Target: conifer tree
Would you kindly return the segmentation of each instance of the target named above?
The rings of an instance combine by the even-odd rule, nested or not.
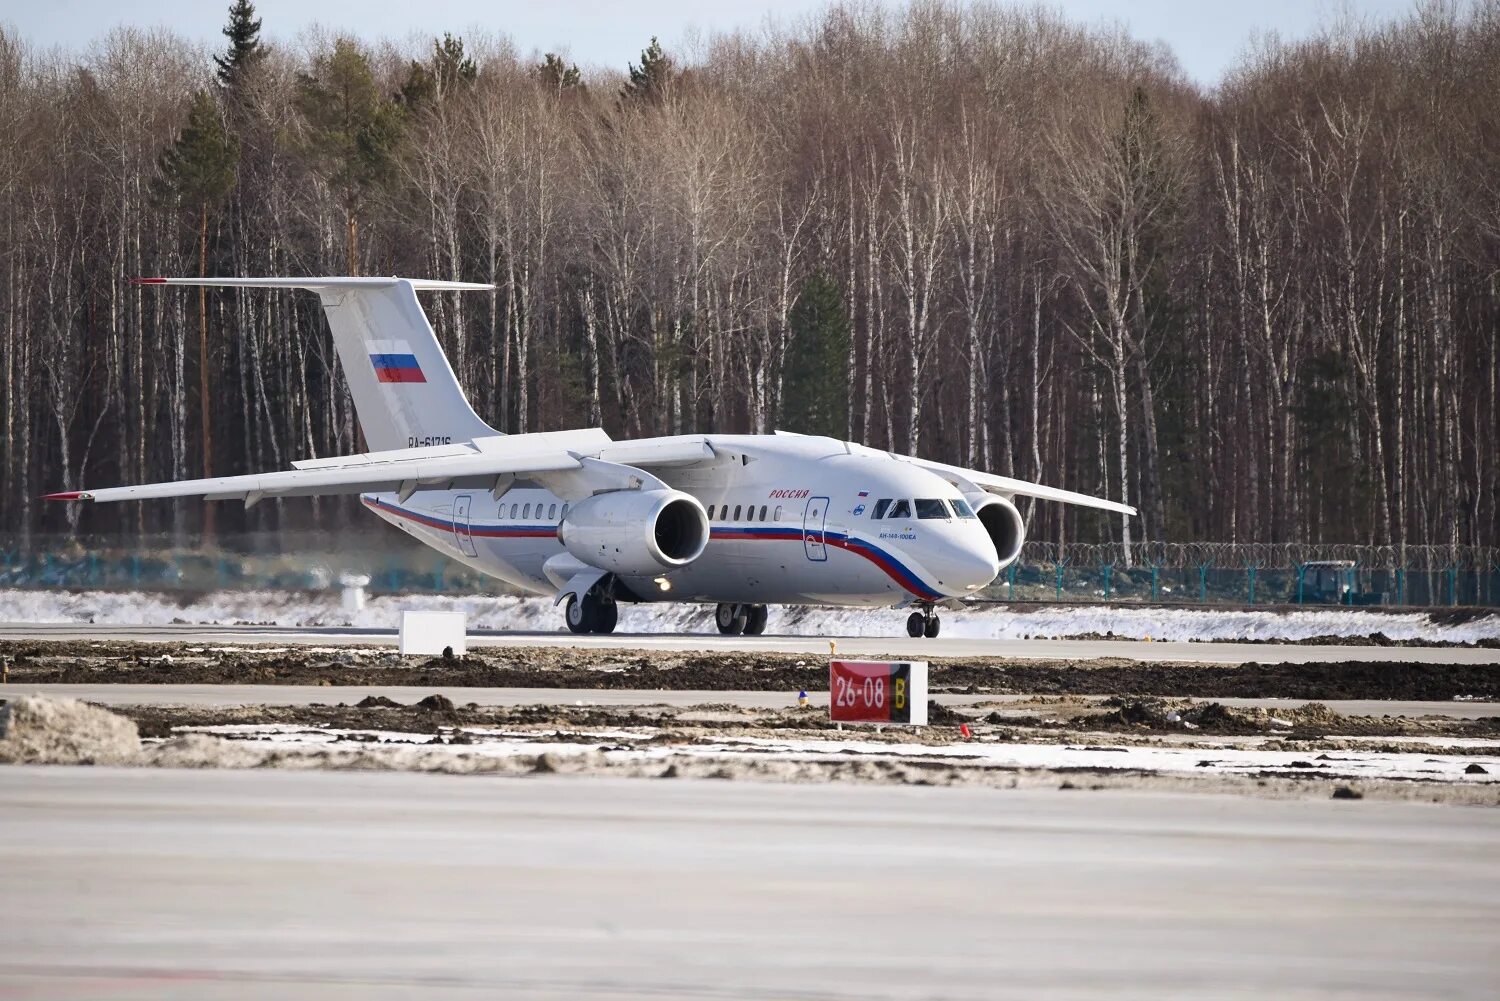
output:
[[[224,126],[218,105],[208,91],[200,90],[195,94],[187,122],[172,145],[163,155],[161,162],[162,183],[167,191],[196,214],[200,278],[206,276],[209,220],[212,212],[228,194],[235,183],[238,158],[237,144]],[[206,478],[212,476],[212,436],[210,395],[211,356],[208,344],[206,288],[199,286],[199,358],[200,424],[202,439],[202,475]],[[212,504],[204,507],[204,538],[213,535]]]
[[[850,361],[849,322],[839,286],[821,270],[808,276],[789,318],[790,338],[784,366],[781,426],[793,431],[842,438],[846,435],[849,406],[846,371]]]
[[[472,84],[478,75],[477,64],[467,55],[461,38],[445,33],[441,41],[434,40],[432,57],[427,64],[414,60],[410,64],[406,81],[402,85],[399,100],[408,111],[417,112],[423,107],[452,93],[460,87]]]
[[[308,155],[337,193],[345,214],[348,275],[358,275],[360,215],[369,194],[390,177],[402,131],[402,114],[398,105],[380,94],[367,58],[351,39],[339,38],[332,52],[315,59],[313,72],[299,77],[297,104],[306,124],[305,147]]]
[[[258,39],[262,21],[256,17],[254,5],[248,0],[236,0],[229,9],[229,21],[222,31],[230,43],[224,55],[213,57],[217,68],[216,76],[221,86],[232,92],[238,89],[246,70],[261,58],[263,50]]]
[[[642,52],[640,67],[633,63],[629,65],[629,78],[622,88],[621,97],[628,102],[660,103],[676,74],[674,63],[664,52],[657,38],[653,35],[649,47]]]
[[[569,65],[557,55],[549,52],[545,54],[543,61],[534,68],[533,72],[544,88],[550,93],[559,95],[576,88],[582,89],[581,74],[576,64]]]

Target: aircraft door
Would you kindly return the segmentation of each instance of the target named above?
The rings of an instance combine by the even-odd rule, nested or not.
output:
[[[470,528],[470,512],[472,500],[471,495],[460,495],[454,499],[453,512],[453,528],[456,543],[463,554],[471,557],[478,556]]]
[[[827,556],[825,535],[826,531],[826,519],[829,502],[828,497],[811,497],[808,502],[804,516],[803,538],[805,553],[808,560],[818,562],[827,561]]]

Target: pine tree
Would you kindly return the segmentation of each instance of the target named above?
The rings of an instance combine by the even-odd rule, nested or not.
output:
[[[167,191],[195,213],[197,222],[200,278],[206,276],[208,228],[211,213],[234,187],[238,157],[237,144],[225,128],[217,103],[208,91],[199,91],[194,97],[188,120],[173,145],[166,150],[161,161],[162,184]],[[202,439],[202,474],[206,479],[212,475],[212,435],[210,395],[211,356],[208,345],[206,288],[199,286],[199,356],[200,424]],[[204,507],[204,539],[213,536],[212,504]]]
[[[306,123],[305,150],[339,195],[345,213],[348,274],[358,275],[359,224],[362,207],[371,192],[390,178],[403,129],[401,108],[379,92],[368,60],[351,39],[339,38],[332,53],[316,58],[313,72],[299,77],[297,105]]]
[[[621,95],[624,100],[656,104],[660,102],[676,75],[674,63],[665,53],[654,35],[647,49],[642,52],[640,67],[632,63],[629,67],[629,78],[622,88]]]
[[[849,322],[839,284],[818,270],[805,281],[790,316],[790,338],[784,366],[782,405],[780,425],[788,430],[841,438],[846,435],[849,405],[846,372],[851,363]]]
[[[581,74],[576,64],[569,65],[561,58],[553,53],[546,53],[543,61],[534,68],[534,74],[545,89],[556,96],[576,88],[582,89]]]
[[[478,74],[477,65],[466,53],[462,39],[445,33],[441,41],[434,40],[432,59],[426,64],[413,60],[410,64],[406,81],[402,85],[399,100],[408,111],[415,112],[466,85],[473,83]]]
[[[249,0],[236,0],[229,9],[229,22],[221,31],[229,40],[229,46],[224,55],[213,57],[217,68],[217,78],[221,86],[231,92],[237,90],[247,69],[260,59],[263,54],[259,39],[262,21],[255,17],[255,7]]]

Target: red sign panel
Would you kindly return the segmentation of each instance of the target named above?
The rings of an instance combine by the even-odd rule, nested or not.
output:
[[[878,662],[831,660],[830,665],[830,719],[837,722],[912,723],[912,664],[905,662]],[[925,711],[921,715],[925,723]]]

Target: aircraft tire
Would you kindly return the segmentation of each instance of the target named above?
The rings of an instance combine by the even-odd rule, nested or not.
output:
[[[925,637],[930,639],[935,638],[939,635],[940,629],[940,620],[938,616],[934,615],[927,619],[924,625],[924,633]]]
[[[600,601],[596,611],[593,631],[600,634],[609,634],[613,632],[618,622],[618,603],[612,600]]]
[[[907,624],[907,631],[909,636],[913,638],[921,638],[924,634],[925,619],[921,612],[914,612],[908,617]]]
[[[749,606],[744,629],[744,635],[763,635],[768,619],[768,607],[763,604],[755,604]]]
[[[581,601],[577,595],[570,595],[565,608],[565,621],[570,632],[577,634],[585,634],[593,631],[594,618],[592,603],[585,599]]]
[[[747,617],[743,604],[721,603],[716,606],[715,621],[719,632],[724,635],[738,635],[746,631]]]

